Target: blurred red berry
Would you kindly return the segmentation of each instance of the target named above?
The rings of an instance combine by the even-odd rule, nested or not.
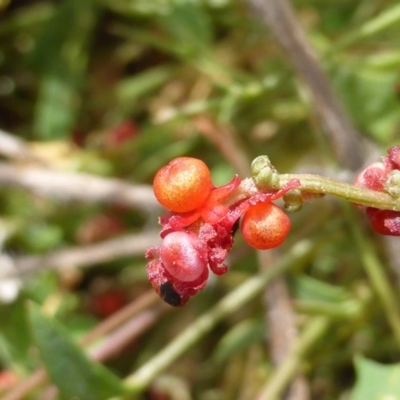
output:
[[[122,290],[114,288],[111,288],[95,295],[91,300],[90,304],[90,308],[94,314],[101,318],[106,318],[113,314],[125,306],[128,302],[128,298]]]
[[[400,153],[400,146],[393,146],[387,151],[388,155],[382,159],[382,162],[376,162],[363,169],[357,176],[354,183],[355,186],[386,193],[392,196],[397,196],[400,191],[399,183]],[[357,205],[364,209],[373,229],[380,234],[396,236],[400,236],[400,212],[389,210],[383,210],[371,207],[364,207]]]
[[[105,145],[108,147],[116,147],[121,145],[131,140],[136,137],[139,131],[139,127],[135,122],[131,121],[124,121],[118,125],[107,132],[105,139]]]

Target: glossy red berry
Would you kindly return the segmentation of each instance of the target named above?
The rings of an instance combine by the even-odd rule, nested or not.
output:
[[[155,195],[160,204],[171,211],[180,213],[192,211],[198,208],[204,204],[210,193],[213,186],[210,172],[206,164],[201,160],[189,157],[180,157],[173,160],[158,171],[153,182],[153,187]]]
[[[191,282],[199,278],[207,267],[207,250],[204,245],[194,233],[178,231],[167,235],[163,240],[160,251],[160,257],[166,270],[175,278],[183,282]]]
[[[246,242],[251,246],[257,249],[264,250],[273,248],[281,245],[289,232],[291,225],[289,218],[281,209],[272,203],[268,202],[263,202],[250,206],[244,215],[241,226],[241,231]]]
[[[366,214],[370,222],[373,229],[377,232],[384,235],[396,236],[400,236],[400,214],[398,211],[386,210],[382,210],[374,208],[368,207],[366,210]]]

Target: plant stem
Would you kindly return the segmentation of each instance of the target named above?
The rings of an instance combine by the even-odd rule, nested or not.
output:
[[[358,187],[350,184],[334,180],[330,178],[313,174],[280,174],[278,184],[276,184],[269,190],[274,191],[281,189],[291,181],[296,180],[300,182],[300,190],[304,193],[310,193],[318,195],[323,195],[327,194],[332,195],[358,205],[388,210],[400,211],[400,198],[395,198],[384,192],[377,191]],[[254,182],[250,177],[242,180],[240,186],[224,201],[228,206],[252,196],[260,191],[256,186]],[[268,187],[268,182],[263,182],[266,188]]]
[[[400,211],[400,200],[393,197],[386,193],[368,189],[361,188],[350,184],[341,182],[322,176],[311,174],[280,174],[279,184],[280,188],[290,181],[295,179],[299,180],[301,184],[300,189],[305,192],[320,194],[330,194],[356,204],[382,209]]]
[[[344,49],[349,46],[354,44],[358,41],[365,38],[375,35],[399,22],[400,18],[400,5],[397,4],[383,11],[375,17],[370,19],[360,27],[345,36],[335,44],[334,43],[329,52],[330,54]]]
[[[315,318],[309,322],[296,343],[281,365],[272,373],[268,382],[261,390],[256,400],[276,400],[286,387],[289,382],[296,372],[302,362],[304,355],[326,331],[330,325],[330,318],[323,316]]]
[[[369,278],[369,281],[372,287],[379,299],[387,316],[388,321],[392,329],[395,339],[400,347],[400,306],[390,281],[386,275],[383,265],[381,264],[374,251],[374,247],[365,234],[362,233],[361,229],[357,223],[350,223],[353,237],[356,245],[364,268]],[[346,204],[343,206],[347,213],[351,217],[351,208]]]
[[[316,244],[306,240],[298,243],[285,255],[278,264],[264,272],[252,277],[226,296],[220,301],[210,310],[201,316],[178,336],[151,359],[134,373],[128,376],[125,380],[127,390],[134,393],[143,390],[160,372],[166,368],[186,351],[215,327],[217,323],[227,316],[233,313],[239,308],[262,292],[266,285],[277,276],[287,270],[295,264],[300,263],[303,259],[308,257],[315,248]]]

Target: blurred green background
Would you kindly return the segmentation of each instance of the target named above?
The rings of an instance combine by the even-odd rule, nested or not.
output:
[[[99,359],[106,364],[107,370],[88,360],[72,342],[92,331],[124,306],[134,303],[151,289],[145,274],[144,248],[157,243],[157,221],[160,210],[150,195],[152,178],[158,169],[173,158],[182,155],[202,158],[210,167],[215,185],[228,182],[235,173],[248,177],[251,159],[266,153],[281,173],[313,172],[351,181],[351,174],[338,163],[319,122],[306,85],[299,78],[277,40],[250,11],[245,1],[213,0],[66,0],[54,1],[0,0],[0,128],[5,137],[0,137],[0,184],[0,238],[2,247],[1,270],[33,262],[30,273],[17,273],[0,281],[0,394],[23,385],[26,378],[44,364],[59,391],[48,395],[45,381],[16,398],[43,399],[104,399],[119,395],[123,380],[147,362],[162,351],[172,339],[199,322],[199,317],[253,276],[261,275],[259,257],[237,234],[226,276],[211,280],[207,288],[181,309],[166,308],[158,298],[140,310],[153,312],[152,319],[136,336],[122,322],[115,325],[132,333],[130,341],[114,337],[111,342],[123,345]],[[291,399],[387,399],[400,399],[398,284],[400,269],[397,241],[383,239],[370,232],[361,212],[329,197],[306,204],[299,213],[289,215],[294,226],[284,246],[270,256],[271,269],[288,253],[290,261],[285,276],[290,304],[289,308],[299,332],[314,334],[311,342],[298,354],[289,353],[297,368],[283,371],[270,357],[273,328],[267,309],[274,306],[260,294],[235,307],[222,317],[212,315],[212,330],[199,334],[195,344],[185,347],[148,381],[129,388],[127,398],[166,399],[253,399],[268,382],[284,386],[280,373],[289,384],[299,372],[308,393]],[[293,4],[298,22],[302,25],[324,71],[355,126],[374,151],[375,161],[400,139],[400,7],[396,1],[348,0],[295,0]],[[47,169],[61,173],[95,175],[107,181],[116,178],[148,193],[135,207],[119,201],[118,190],[106,202],[70,196],[67,182],[50,191],[46,177],[35,184],[43,190],[27,190],[18,178],[18,168],[25,171]],[[125,237],[140,238],[137,251],[125,245],[123,253],[103,253],[83,263],[82,259],[103,243],[122,243]],[[304,240],[312,247],[305,260],[290,252],[294,245]],[[7,152],[6,137],[17,140],[25,155]],[[80,258],[63,261],[65,249],[80,251]],[[376,287],[383,283],[392,296],[386,301]],[[38,258],[50,253],[56,256],[51,261]],[[63,385],[64,376],[69,376],[71,385]]]

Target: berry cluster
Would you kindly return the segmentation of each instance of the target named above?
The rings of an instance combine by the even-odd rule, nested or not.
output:
[[[388,155],[382,158],[382,162],[376,162],[368,166],[358,174],[353,185],[359,187],[387,193],[394,198],[400,198],[400,146],[393,146],[388,151]],[[384,235],[400,236],[400,211],[386,210],[370,207],[363,207],[373,229],[377,232]]]
[[[239,220],[243,216],[241,227],[244,238],[249,245],[258,249],[268,249],[281,245],[285,239],[290,229],[290,220],[282,210],[271,202],[283,196],[290,190],[300,186],[299,180],[292,180],[281,189],[263,193],[257,192],[232,203],[233,193],[240,185],[241,179],[236,175],[228,184],[218,187],[213,185],[208,167],[200,160],[188,157],[181,157],[173,160],[157,172],[153,183],[154,193],[160,204],[170,211],[159,219],[162,228],[160,236],[163,240],[160,247],[153,246],[146,251],[146,258],[151,260],[147,266],[149,280],[156,291],[168,304],[175,306],[183,306],[189,298],[205,287],[210,271],[219,276],[227,272],[226,258],[233,244],[233,238],[239,224]]]

